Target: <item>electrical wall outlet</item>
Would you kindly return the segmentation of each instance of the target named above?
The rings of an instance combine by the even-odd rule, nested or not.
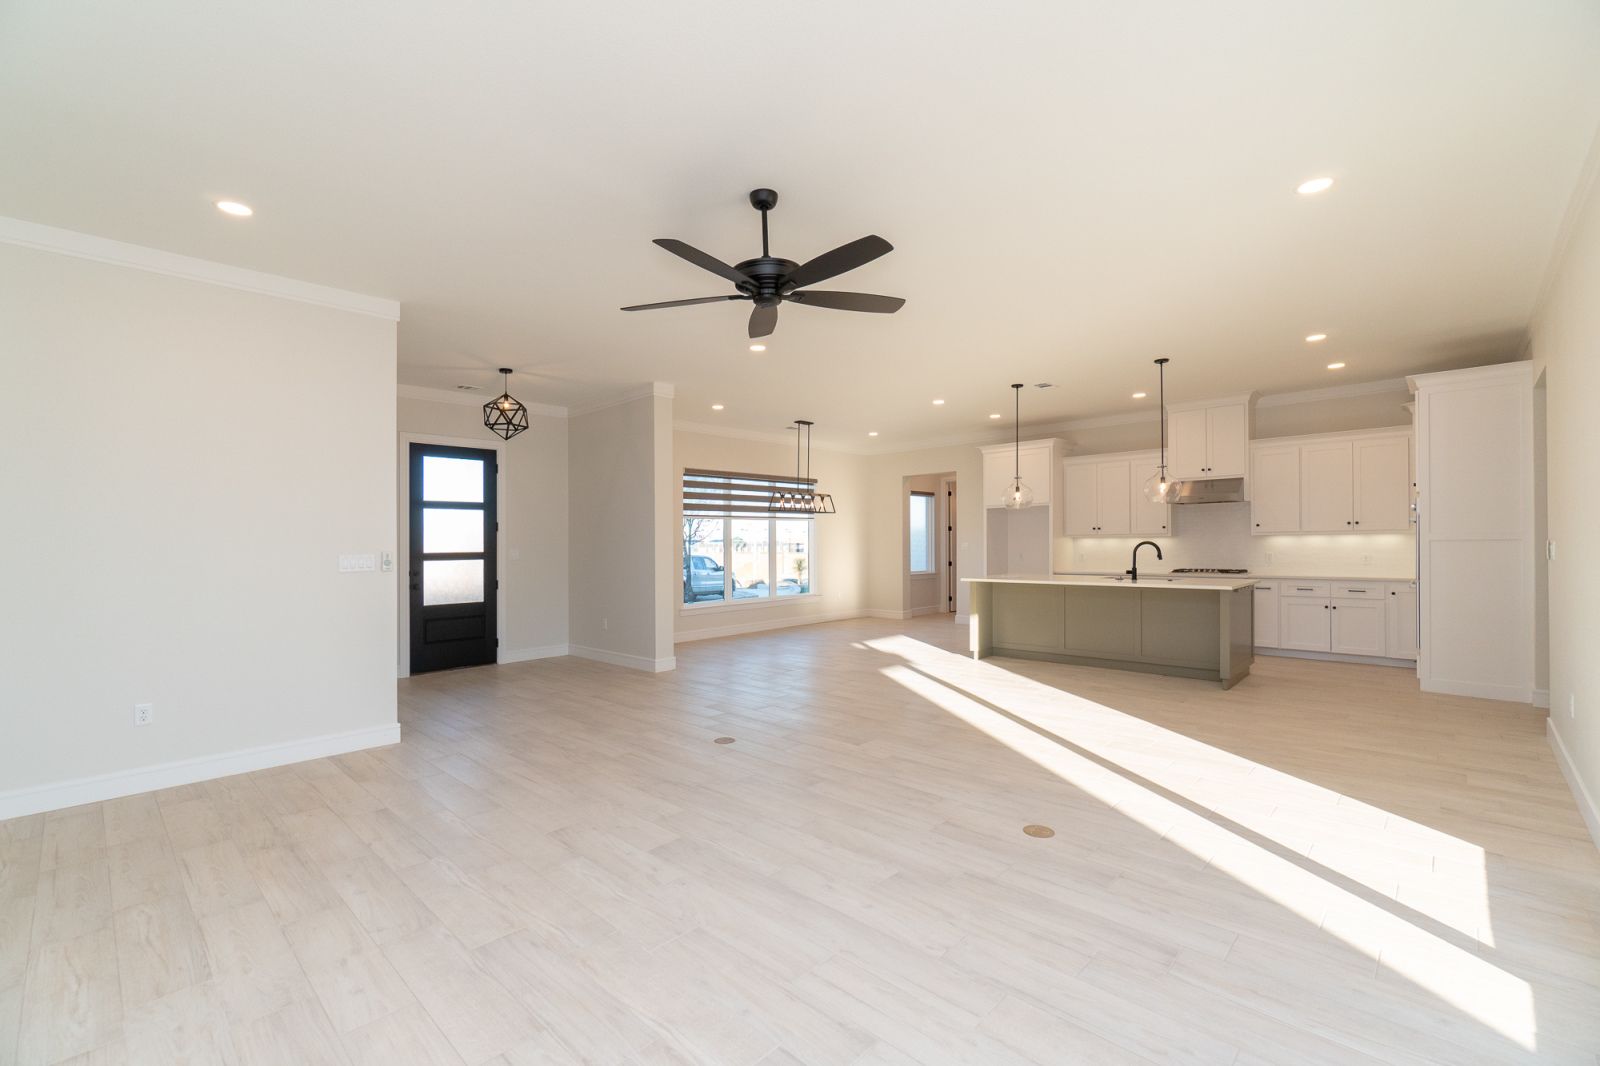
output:
[[[149,725],[153,719],[153,704],[147,703],[141,703],[134,705],[133,724],[138,727]]]

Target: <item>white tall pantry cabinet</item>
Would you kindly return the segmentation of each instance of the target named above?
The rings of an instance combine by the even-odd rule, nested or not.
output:
[[[1418,674],[1423,690],[1529,703],[1534,689],[1533,484],[1533,364],[1524,362],[1415,376],[1407,380],[1416,398],[1416,421],[1421,621]]]

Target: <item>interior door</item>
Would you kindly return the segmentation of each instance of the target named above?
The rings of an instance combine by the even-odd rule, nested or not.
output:
[[[413,674],[448,668],[494,663],[497,657],[496,610],[497,587],[496,542],[496,455],[495,451],[415,443],[410,446],[410,533],[410,670]]]
[[[955,613],[957,609],[956,597],[958,586],[956,524],[956,509],[955,481],[946,481],[945,486],[945,530],[946,612]]]

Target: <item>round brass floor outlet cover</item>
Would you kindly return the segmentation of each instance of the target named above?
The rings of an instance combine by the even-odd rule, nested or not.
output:
[[[714,743],[719,744],[730,744],[735,742],[735,738],[723,736],[725,737],[721,737],[715,738]]]
[[[1049,838],[1055,836],[1055,831],[1047,826],[1035,824],[1031,824],[1023,827],[1023,832],[1027,835],[1038,838]]]

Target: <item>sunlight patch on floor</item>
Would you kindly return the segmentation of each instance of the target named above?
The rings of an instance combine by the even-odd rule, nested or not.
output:
[[[1379,905],[1371,896],[1392,897],[1394,884],[1360,862],[1362,818],[1380,830],[1391,816],[1381,810],[1073,694],[901,635],[869,641],[869,646],[904,661],[881,669],[881,674],[1296,915],[1529,1050],[1536,1048],[1532,987],[1469,950]],[[1408,822],[1419,839],[1419,850],[1449,859],[1452,870],[1476,870],[1475,884],[1454,880],[1439,918],[1414,901],[1404,906],[1440,926],[1472,936],[1486,933],[1488,904],[1481,847]],[[1297,836],[1327,837],[1327,820],[1334,809],[1349,817],[1349,855],[1315,856],[1316,848],[1296,847]],[[1279,848],[1306,857],[1339,878],[1372,889],[1367,894],[1338,884],[1192,809],[1185,802],[1212,812]],[[1295,803],[1253,808],[1249,800],[1269,780],[1275,793],[1291,785]],[[1008,713],[1092,754],[1091,759],[1011,718]],[[1154,788],[1130,780],[1110,765],[1147,780]],[[1196,787],[1201,776],[1212,782],[1213,796]],[[1181,803],[1160,794],[1157,787],[1181,798]]]

